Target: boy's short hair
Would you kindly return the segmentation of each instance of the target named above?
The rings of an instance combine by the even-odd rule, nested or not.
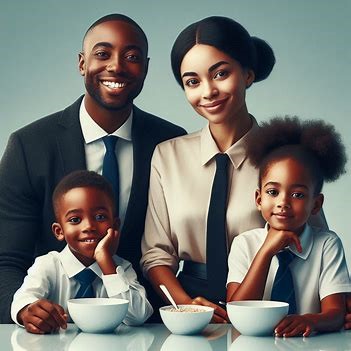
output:
[[[57,185],[53,193],[52,197],[52,201],[55,215],[57,220],[59,217],[59,201],[66,193],[75,188],[84,188],[89,187],[97,189],[105,193],[110,200],[113,208],[113,212],[115,215],[115,200],[113,191],[112,187],[108,181],[101,175],[93,171],[82,170],[78,170],[71,173],[62,178],[60,182]]]

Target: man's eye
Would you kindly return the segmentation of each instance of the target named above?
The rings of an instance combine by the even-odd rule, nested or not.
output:
[[[140,62],[140,60],[141,60],[139,55],[133,54],[127,54],[126,57],[127,60],[133,62]]]
[[[98,51],[95,53],[95,57],[96,56],[99,58],[107,58],[108,56],[108,54],[104,51]]]
[[[72,223],[77,224],[81,222],[81,219],[78,217],[73,217],[69,218],[68,222]]]

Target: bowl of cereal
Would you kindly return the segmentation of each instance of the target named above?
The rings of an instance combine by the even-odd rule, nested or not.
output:
[[[171,304],[170,306],[165,306],[160,308],[160,315],[162,320],[165,325],[173,334],[186,335],[198,334],[209,324],[214,312],[214,308],[200,305],[178,305],[179,309],[175,309]]]

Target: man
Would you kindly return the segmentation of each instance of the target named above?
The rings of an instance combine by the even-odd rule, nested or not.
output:
[[[14,292],[19,288],[28,269],[36,256],[44,254],[52,250],[61,250],[62,246],[51,233],[51,225],[54,220],[51,198],[54,187],[63,176],[75,170],[85,169],[102,172],[105,147],[102,137],[112,134],[118,136],[116,151],[119,173],[119,214],[121,222],[121,234],[118,254],[130,261],[137,272],[141,283],[145,284],[151,301],[154,301],[152,290],[141,276],[139,262],[141,256],[140,243],[143,234],[149,182],[150,160],[155,146],[164,140],[180,135],[185,134],[185,130],[139,109],[132,102],[141,92],[148,68],[148,42],[143,30],[129,17],[117,14],[101,17],[88,29],[84,37],[82,51],[79,55],[79,70],[85,81],[86,94],[64,110],[43,118],[11,134],[0,167],[0,323],[10,323],[10,306]]]

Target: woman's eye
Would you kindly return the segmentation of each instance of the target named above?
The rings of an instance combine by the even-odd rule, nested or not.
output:
[[[81,219],[78,217],[73,217],[69,218],[68,222],[75,224],[77,224],[81,222]]]
[[[185,82],[185,85],[189,87],[193,87],[197,85],[199,83],[197,79],[193,78],[191,79],[190,79]]]
[[[214,77],[214,79],[218,79],[226,77],[228,74],[226,71],[220,71],[216,73]]]
[[[268,189],[266,192],[267,194],[273,196],[277,196],[278,195],[278,191],[274,189]]]

